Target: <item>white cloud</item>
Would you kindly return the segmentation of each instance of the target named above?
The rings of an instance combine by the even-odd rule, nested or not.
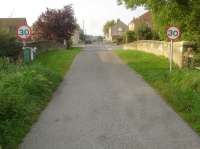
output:
[[[28,24],[31,25],[37,18],[47,7],[50,8],[62,8],[64,5],[73,4],[74,11],[79,24],[82,26],[83,19],[85,23],[85,27],[88,34],[93,34],[95,35],[102,34],[102,27],[103,25],[107,20],[120,18],[123,21],[128,24],[131,20],[132,18],[140,15],[144,13],[146,11],[142,8],[139,8],[133,11],[134,10],[128,10],[123,6],[118,6],[117,4],[117,0],[22,0],[18,1],[12,0],[7,0],[3,2],[2,2],[0,6],[0,17],[8,17],[13,13],[12,17],[26,17],[28,21]]]

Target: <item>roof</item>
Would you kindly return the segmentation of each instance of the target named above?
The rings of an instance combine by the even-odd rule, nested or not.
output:
[[[123,22],[119,19],[118,18],[116,24],[111,27],[111,28],[115,28],[120,26],[124,28],[128,28],[128,26]]]
[[[6,28],[10,26],[15,26],[15,27],[21,24],[27,24],[26,18],[0,18],[0,30],[2,28]]]
[[[128,26],[126,24],[119,19],[117,19],[117,24],[120,24],[124,26]]]
[[[136,23],[135,22],[143,20],[151,20],[152,16],[150,11],[147,12],[140,16],[136,18],[132,18],[134,19],[128,24]]]
[[[118,19],[116,24],[110,28],[111,35],[114,36],[119,36],[120,34],[120,36],[125,32],[128,30],[128,26],[119,19]],[[120,28],[122,31],[119,31]]]

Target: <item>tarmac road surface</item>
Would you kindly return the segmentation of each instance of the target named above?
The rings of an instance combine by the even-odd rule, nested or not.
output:
[[[60,86],[54,95],[52,100],[30,132],[26,137],[21,145],[20,149],[200,149],[200,138],[161,98],[148,84],[144,82],[142,78],[126,66],[110,49],[114,47],[112,45],[99,44],[88,45],[76,58],[69,72]]]

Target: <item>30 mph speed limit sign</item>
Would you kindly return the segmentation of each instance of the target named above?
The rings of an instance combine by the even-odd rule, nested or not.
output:
[[[17,29],[17,36],[19,40],[26,41],[31,38],[31,28],[30,27],[26,25],[21,25],[23,26],[19,26]]]
[[[168,28],[167,31],[167,36],[170,40],[171,41],[170,46],[169,54],[170,68],[170,72],[172,72],[173,60],[174,60],[173,55],[173,41],[174,41],[180,37],[181,33],[178,27],[172,26]]]
[[[181,33],[180,32],[179,28],[174,26],[170,27],[167,29],[167,35],[170,40],[175,40],[179,38]]]

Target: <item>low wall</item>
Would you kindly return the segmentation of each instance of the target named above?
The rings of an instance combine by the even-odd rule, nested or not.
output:
[[[124,45],[124,49],[126,50],[130,49],[129,50],[133,49],[134,50],[142,51],[150,53],[152,53],[159,56],[163,56],[167,58],[169,58],[169,56],[170,42],[159,41],[149,40],[141,40],[128,44]],[[181,42],[174,42],[173,60],[175,64],[176,64],[180,67],[184,67],[184,53],[188,51],[189,48],[192,48],[193,50],[194,44],[195,43],[183,41]]]

